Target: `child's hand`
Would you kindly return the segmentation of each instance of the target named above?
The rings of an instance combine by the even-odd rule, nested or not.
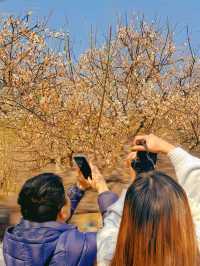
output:
[[[88,181],[93,189],[98,190],[96,191],[100,194],[104,192],[109,190],[108,188],[105,180],[97,167],[98,166],[93,165],[90,161],[90,165],[92,172],[92,179],[90,178],[88,178]]]
[[[80,187],[80,189],[85,191],[86,190],[90,188],[91,188],[91,186],[88,180],[84,178],[84,177],[78,166],[77,167],[77,185],[79,189]]]

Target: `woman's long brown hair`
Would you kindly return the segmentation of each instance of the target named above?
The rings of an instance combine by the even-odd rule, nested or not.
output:
[[[125,203],[115,253],[110,266],[195,266],[200,265],[198,260],[199,256],[197,241],[190,209],[186,194],[180,185],[170,177],[161,172],[155,171],[144,174],[140,174],[129,188],[126,194]]]

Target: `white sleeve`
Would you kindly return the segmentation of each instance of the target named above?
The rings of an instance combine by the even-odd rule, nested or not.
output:
[[[180,148],[175,148],[175,149],[171,151],[168,155],[175,169],[176,175],[180,183],[184,188],[188,196],[190,206],[195,226],[198,242],[200,245],[200,206],[199,208],[200,198],[200,159],[191,155],[187,152],[184,150]]]
[[[109,207],[105,217],[104,220],[103,228],[97,232],[97,265],[100,266],[106,266],[110,265],[110,263],[113,257],[116,246],[119,228],[120,227],[121,219],[122,214],[123,210],[126,191],[123,191],[118,201]]]
[[[0,244],[0,266],[5,266],[3,255],[3,247],[1,242]]]
[[[200,159],[191,155],[187,152],[181,148],[177,148],[173,149],[168,155],[175,169],[176,175],[181,185],[183,186],[187,193],[189,198],[193,199],[193,200],[199,204],[200,202]]]

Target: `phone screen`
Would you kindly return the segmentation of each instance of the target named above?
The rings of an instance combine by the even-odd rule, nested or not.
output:
[[[88,177],[92,178],[92,173],[91,169],[87,160],[84,156],[74,156],[74,160],[78,166],[83,175],[85,179],[88,179]]]

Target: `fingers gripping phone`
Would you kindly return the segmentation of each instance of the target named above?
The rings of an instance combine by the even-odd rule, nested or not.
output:
[[[139,173],[151,171],[155,169],[155,167],[157,159],[157,154],[149,152],[144,151],[140,151],[138,152],[137,153],[137,158],[133,160],[132,160],[131,164],[132,168],[137,172],[135,173]]]
[[[74,160],[79,168],[85,179],[88,179],[88,177],[92,178],[92,172],[89,164],[85,156],[79,155],[75,156],[74,155]]]
[[[132,160],[131,164],[132,168],[136,171],[136,173],[148,172],[149,171],[155,170],[155,166],[157,161],[157,154],[155,153],[150,152],[146,151],[139,151],[138,150],[136,159]],[[146,145],[145,141],[141,141],[141,143],[137,143],[137,145],[141,145],[146,146]]]

